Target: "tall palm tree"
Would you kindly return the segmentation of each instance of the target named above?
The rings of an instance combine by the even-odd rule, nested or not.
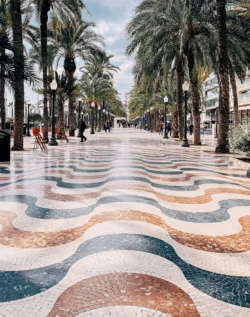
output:
[[[48,51],[47,47],[48,43],[48,25],[49,13],[52,8],[55,14],[59,17],[62,15],[66,15],[72,18],[72,13],[74,17],[74,15],[81,16],[81,11],[84,7],[83,0],[70,0],[72,1],[64,0],[33,0],[40,18],[41,54],[42,58],[43,80],[43,94],[44,100],[43,98],[44,112],[44,139],[48,141]]]
[[[96,43],[103,43],[103,39],[99,36],[91,29],[95,24],[91,22],[86,22],[80,19],[75,19],[74,21],[66,19],[59,29],[57,36],[58,37],[54,40],[54,44],[57,49],[58,58],[57,63],[58,64],[61,58],[64,58],[64,69],[69,81],[71,81],[74,77],[75,72],[77,68],[76,63],[76,58],[79,57],[83,59],[87,58],[91,54],[93,54],[100,50],[100,47]],[[74,136],[75,125],[74,114],[74,99],[72,96],[69,100],[69,135]]]
[[[2,129],[5,129],[6,127],[5,123],[6,119],[5,98],[5,86],[6,82],[5,77],[6,68],[5,64],[6,60],[6,45],[10,46],[9,40],[7,34],[6,34],[8,22],[7,19],[7,5],[6,0],[0,0],[0,50],[0,54],[2,61],[0,71],[0,101],[1,121]]]
[[[149,0],[145,0],[136,8],[136,15],[128,27],[128,32],[132,40],[127,51],[130,54],[137,48],[143,52],[150,50],[155,54],[151,54],[151,61],[154,55],[154,58],[158,64],[163,62],[171,64],[167,67],[171,68],[172,61],[176,61],[178,100],[179,109],[181,109],[182,99],[182,91],[181,87],[186,63],[191,84],[192,106],[194,121],[194,143],[198,145],[201,144],[200,137],[200,107],[201,99],[199,91],[198,67],[208,63],[207,57],[209,49],[209,43],[214,37],[215,29],[213,23],[208,13],[210,9],[205,4],[208,0],[201,0],[197,1],[191,0],[178,0],[174,1],[156,0],[149,5]]]
[[[19,151],[23,151],[23,134],[24,112],[24,57],[23,46],[22,23],[21,0],[10,0],[10,2],[13,36],[14,62],[14,72],[15,82],[14,87],[15,109],[15,121],[14,140],[14,144],[12,150]]]
[[[227,0],[216,0],[217,19],[218,41],[218,53],[219,51],[218,60],[219,88],[220,88],[219,106],[218,111],[219,127],[218,140],[216,148],[216,153],[229,153],[229,76],[228,72],[229,68],[228,49],[228,45],[227,18],[226,8]]]
[[[60,77],[56,71],[56,76],[55,76],[58,86],[57,93],[57,97],[58,121],[59,129],[58,133],[57,138],[60,139],[62,138],[62,134],[64,130],[64,105],[67,100],[76,92],[77,88],[77,81],[74,77],[73,80],[69,81],[65,73],[63,73]]]

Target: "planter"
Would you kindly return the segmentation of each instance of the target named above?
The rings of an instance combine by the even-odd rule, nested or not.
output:
[[[39,134],[40,132],[40,128],[33,128],[31,129],[32,131],[32,135],[35,136]]]
[[[237,167],[238,167],[242,169],[245,169],[247,173],[247,177],[250,178],[250,159],[245,157],[241,157],[243,158],[231,158],[230,160],[236,168]]]

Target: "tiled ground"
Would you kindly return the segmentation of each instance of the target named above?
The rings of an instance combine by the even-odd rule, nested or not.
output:
[[[245,178],[246,172],[230,165],[228,156],[210,154],[202,151],[207,148],[192,147],[184,150],[173,140],[165,142],[156,134],[132,129],[128,130],[117,129],[110,134],[101,133],[88,137],[87,143],[81,144],[77,138],[72,138],[69,145],[64,143],[43,153],[31,150],[20,153],[12,153],[11,165],[0,163],[0,317],[98,317],[199,317],[250,317],[250,179]],[[30,150],[33,140],[25,140],[25,147]]]

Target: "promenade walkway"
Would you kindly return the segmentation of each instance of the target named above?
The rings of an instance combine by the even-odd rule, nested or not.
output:
[[[206,147],[192,147],[184,150],[172,140],[164,142],[158,135],[135,129],[117,129],[108,134],[101,133],[88,137],[88,142],[81,144],[77,138],[71,139],[69,144],[63,143],[44,152],[31,150],[20,153],[12,153],[12,161],[10,165],[0,163],[0,317],[141,317],[250,317],[250,180],[245,177],[247,171],[232,167],[228,156],[205,153]],[[25,148],[31,148],[31,140],[27,138]]]

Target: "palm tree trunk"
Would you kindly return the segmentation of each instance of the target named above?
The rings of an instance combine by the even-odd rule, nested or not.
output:
[[[74,106],[74,97],[70,96],[72,97],[69,97],[69,113],[68,111],[69,115],[69,136],[75,136],[75,116],[74,109],[75,111]],[[69,79],[69,81],[71,81],[73,77],[72,75]]]
[[[191,86],[192,104],[192,112],[194,127],[194,145],[201,145],[200,130],[200,98],[199,87],[198,76],[197,72],[195,68],[195,63],[193,54],[190,50],[188,53],[188,65],[190,81]]]
[[[64,104],[60,102],[58,104],[58,115],[59,129],[57,137],[57,139],[61,139],[62,137],[62,136],[64,129]]]
[[[183,101],[182,78],[182,67],[180,61],[177,67],[177,105],[178,117],[178,121],[179,137],[181,141],[183,138],[183,111],[182,109]]]
[[[179,129],[178,124],[178,111],[175,111],[173,114],[173,126],[172,124],[173,130],[173,138],[177,138],[179,137],[178,130]]]
[[[233,95],[234,109],[234,127],[237,128],[239,124],[239,115],[238,98],[237,87],[235,73],[232,67],[229,67],[229,71],[231,84],[232,88]]]
[[[14,60],[14,67],[15,71],[14,75],[15,79],[14,86],[15,113],[14,144],[11,150],[19,151],[23,151],[23,135],[24,113],[24,61],[23,44],[22,23],[21,4],[21,0],[10,0],[10,2],[13,36]]]
[[[43,109],[44,107],[43,116],[44,130],[43,139],[47,141],[48,141],[48,59],[47,44],[48,28],[47,30],[48,17],[48,13],[50,9],[50,7],[49,0],[43,0],[40,18],[40,22],[41,44],[42,65],[43,75]]]
[[[6,129],[6,120],[5,95],[5,85],[6,87],[5,80],[5,68],[4,64],[1,65],[0,74],[0,102],[1,120],[1,127],[3,130]],[[6,53],[2,52],[1,56],[6,55],[4,54]]]
[[[219,50],[219,75],[220,97],[220,101],[218,111],[219,126],[218,133],[218,140],[216,148],[216,153],[229,153],[229,87],[228,64],[228,56],[227,33],[227,23],[226,6],[227,0],[216,0],[217,14],[217,24],[219,39],[219,44],[218,42]]]

